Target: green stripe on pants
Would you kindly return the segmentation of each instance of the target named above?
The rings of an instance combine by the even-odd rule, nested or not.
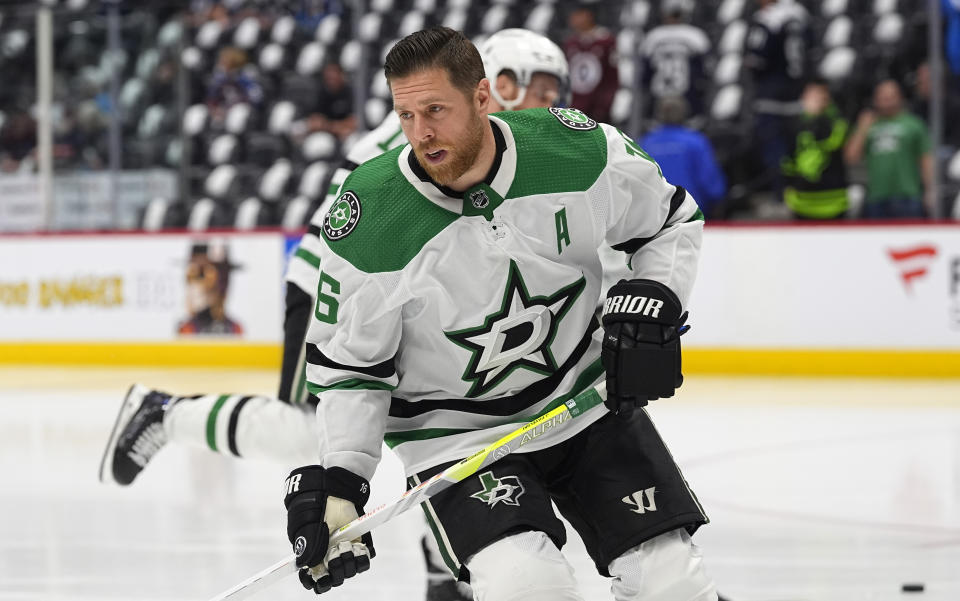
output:
[[[230,395],[222,395],[217,399],[208,416],[206,427],[206,433],[208,446],[214,451],[218,451],[216,443],[216,422],[217,416],[222,407],[228,399]]]

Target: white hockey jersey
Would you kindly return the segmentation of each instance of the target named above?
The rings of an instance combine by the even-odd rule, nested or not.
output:
[[[359,165],[391,149],[408,142],[402,131],[399,118],[394,111],[390,111],[380,125],[368,132],[356,142],[345,157],[345,162],[337,168],[331,180],[324,200],[311,217],[308,230],[304,235],[296,252],[291,258],[286,275],[287,282],[294,284],[313,298],[316,294],[319,272],[316,253],[320,247],[319,236],[324,216],[331,202],[337,197],[337,193],[348,175]]]
[[[693,199],[664,180],[657,165],[627,136],[572,109],[535,109],[489,116],[499,150],[489,178],[460,195],[432,184],[406,144],[360,166],[347,179],[323,223],[317,251],[320,273],[314,314],[307,336],[307,376],[309,392],[319,396],[317,415],[323,464],[342,466],[370,479],[379,459],[382,439],[401,457],[408,475],[466,456],[561,403],[605,377],[600,362],[600,329],[595,314],[603,274],[598,249],[604,241],[628,253],[634,277],[650,278],[669,286],[685,304],[694,281],[702,231],[702,216]],[[603,415],[601,407],[573,422],[570,429],[523,448],[534,451],[572,436]]]

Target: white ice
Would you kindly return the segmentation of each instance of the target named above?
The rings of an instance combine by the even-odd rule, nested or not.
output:
[[[710,378],[690,375],[677,398],[653,402],[650,412],[713,521],[696,535],[721,592],[733,601],[960,600],[960,381]],[[123,489],[104,486],[95,480],[102,449],[125,389],[133,381],[182,393],[215,392],[272,393],[277,380],[273,371],[78,369],[34,367],[0,371],[0,601],[206,600],[288,554],[281,488],[285,470],[270,464],[235,460],[200,449],[165,448],[133,486]],[[417,541],[422,531],[422,516],[413,511],[374,532],[378,553],[371,570],[324,597],[328,601],[423,600],[425,576]],[[568,529],[570,542],[564,550],[576,570],[586,600],[611,599],[608,582],[597,575],[575,533]],[[403,489],[396,461],[390,457],[373,483],[374,501],[390,499]],[[281,601],[312,598],[293,577],[254,598]],[[925,593],[901,593],[902,583],[924,583]]]

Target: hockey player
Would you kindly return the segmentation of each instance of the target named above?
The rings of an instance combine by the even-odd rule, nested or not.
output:
[[[329,533],[362,512],[384,440],[400,456],[412,486],[605,378],[608,392],[605,404],[562,432],[553,433],[423,503],[451,570],[472,584],[476,600],[581,600],[570,568],[560,552],[565,532],[551,508],[552,500],[581,536],[600,573],[612,577],[614,598],[653,601],[714,601],[718,597],[689,535],[708,520],[642,407],[648,400],[672,396],[681,382],[679,338],[687,315],[682,311],[694,282],[703,219],[693,199],[663,179],[656,164],[626,135],[573,109],[538,109],[486,116],[492,96],[478,52],[460,32],[434,27],[402,39],[387,55],[385,72],[408,144],[363,164],[348,177],[323,223],[318,254],[321,282],[307,338],[307,389],[318,398],[320,464],[294,469],[287,488],[288,531],[304,585],[320,594],[367,569],[373,553],[371,535],[328,549]],[[601,326],[593,316],[602,276],[598,248],[604,240],[631,257],[632,279],[616,283],[608,293]]]
[[[100,467],[100,480],[129,486],[166,442],[205,447],[224,454],[273,460],[291,467],[318,461],[313,399],[304,385],[305,333],[314,307],[320,275],[317,253],[323,244],[318,239],[326,210],[337,194],[331,193],[315,214],[288,268],[283,361],[278,401],[262,396],[226,394],[176,396],[134,385],[127,394],[115,424]],[[486,72],[495,89],[491,110],[517,110],[534,107],[547,107],[564,98],[569,88],[567,62],[560,48],[546,38],[524,29],[507,29],[490,36],[482,46]],[[381,125],[358,141],[348,154],[346,164],[336,171],[331,188],[335,191],[356,165],[407,142],[395,112],[391,112]],[[424,542],[430,576],[427,600],[453,598],[458,594],[439,558],[439,551],[430,536]]]

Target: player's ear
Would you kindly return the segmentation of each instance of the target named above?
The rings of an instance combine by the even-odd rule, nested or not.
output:
[[[479,111],[484,113],[488,112],[491,100],[490,83],[487,78],[483,78],[479,82],[475,91],[474,98],[476,107]]]

